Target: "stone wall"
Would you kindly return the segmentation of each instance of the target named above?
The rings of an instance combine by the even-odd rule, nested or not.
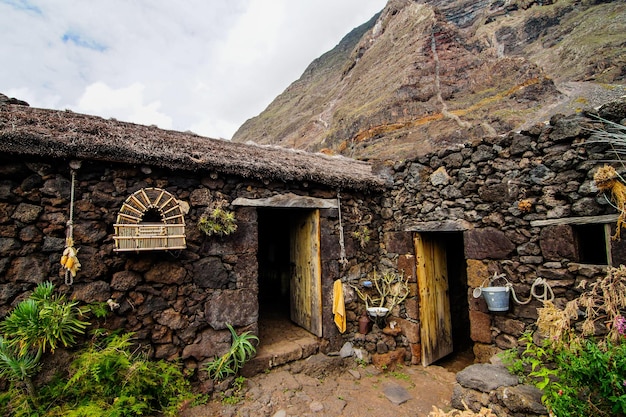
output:
[[[69,215],[71,187],[69,161],[25,160],[2,156],[0,160],[0,318],[4,316],[40,282],[50,280],[70,298],[86,302],[105,302],[110,298],[120,305],[99,326],[134,332],[139,342],[149,347],[153,358],[182,359],[187,367],[194,368],[203,361],[225,351],[230,344],[230,334],[224,325],[229,322],[239,330],[257,331],[258,309],[257,210],[250,207],[233,207],[239,229],[228,237],[206,237],[196,228],[199,217],[214,200],[223,199],[231,203],[236,197],[261,198],[288,192],[322,198],[336,198],[336,191],[307,184],[250,181],[214,173],[173,172],[146,166],[136,167],[83,161],[76,174],[74,212],[74,238],[82,267],[71,286],[66,286],[59,260],[64,247]],[[128,196],[144,187],[161,187],[189,206],[186,221],[187,249],[174,251],[114,252],[113,227],[119,210]],[[324,297],[324,346],[328,349],[340,346],[341,338],[332,321],[332,283],[340,276],[338,220],[337,209],[321,210],[321,243]],[[373,265],[378,239],[373,235],[369,250],[362,251],[350,235],[355,226],[349,224],[353,220],[373,217],[365,196],[342,191],[342,200],[346,211],[346,250],[349,265]]]
[[[393,217],[387,221],[383,229],[382,257],[410,272],[414,250],[406,242],[414,232],[440,234],[457,233],[463,239],[463,274],[467,276],[463,288],[469,310],[470,337],[478,360],[484,362],[498,350],[516,346],[518,338],[537,318],[537,308],[543,304],[534,297],[527,305],[517,304],[512,300],[508,312],[490,312],[482,297],[474,298],[471,292],[496,273],[505,273],[520,301],[526,301],[537,277],[544,278],[556,296],[555,304],[560,306],[578,294],[577,286],[583,280],[592,280],[605,274],[606,262],[588,262],[583,251],[587,239],[593,239],[594,245],[605,245],[604,223],[614,232],[615,216],[600,217],[615,212],[594,186],[593,175],[605,150],[602,146],[585,144],[591,129],[603,126],[598,121],[581,115],[565,116],[557,115],[547,123],[501,137],[490,138],[395,164],[393,168],[395,182],[393,190],[387,198],[393,208]],[[610,248],[613,264],[617,265],[624,262],[623,242],[611,241]],[[600,222],[592,228],[603,236],[589,234],[571,218],[584,218],[583,223]],[[625,105],[610,107],[621,111],[618,115],[601,111],[601,115],[617,121],[626,116]],[[402,312],[411,323],[415,322],[419,305]],[[413,345],[419,347],[419,325],[415,330]],[[538,287],[536,292],[541,293],[544,287]]]
[[[393,180],[393,188],[384,195],[341,192],[342,221],[346,259],[342,262],[338,210],[321,209],[321,235],[323,306],[323,351],[338,350],[346,340],[371,355],[389,355],[383,359],[421,363],[418,284],[416,279],[413,240],[415,232],[460,236],[461,245],[448,246],[449,259],[455,259],[457,280],[451,287],[452,306],[466,305],[465,311],[454,310],[455,325],[468,332],[479,360],[484,361],[496,351],[514,346],[519,336],[536,318],[537,299],[525,305],[512,304],[506,313],[489,312],[482,298],[472,298],[472,291],[495,273],[505,273],[520,299],[527,299],[536,277],[545,278],[555,293],[557,306],[577,295],[577,283],[603,275],[607,266],[586,263],[581,247],[579,226],[567,219],[582,217],[613,225],[614,221],[600,216],[615,212],[593,185],[592,177],[604,149],[584,144],[590,128],[600,123],[577,116],[555,117],[548,123],[502,137],[492,138],[382,167]],[[135,332],[156,358],[183,359],[190,368],[224,350],[231,340],[224,324],[231,323],[239,329],[257,331],[258,310],[257,209],[248,207],[234,207],[239,228],[235,234],[224,238],[206,237],[195,226],[202,212],[216,199],[263,198],[288,192],[322,198],[336,198],[336,191],[305,183],[250,181],[214,173],[173,172],[146,166],[138,167],[84,161],[77,172],[74,227],[74,235],[83,267],[71,288],[65,285],[58,261],[63,248],[69,212],[71,186],[69,161],[18,160],[4,155],[0,161],[0,318],[41,281],[50,280],[71,297],[86,302],[113,300],[120,304],[103,325]],[[162,187],[187,204],[187,250],[170,252],[114,253],[113,228],[119,208],[129,195],[144,187]],[[367,279],[373,271],[400,270],[409,278],[410,297],[391,316],[403,331],[383,333],[384,322],[368,335],[358,334],[358,321],[365,307],[347,284]],[[333,281],[343,279],[348,322],[345,335],[336,330],[331,313]],[[611,257],[616,264],[625,260],[623,244],[611,241]],[[370,231],[370,241],[360,241],[353,232]],[[618,114],[604,115],[618,121],[626,112],[617,105]]]

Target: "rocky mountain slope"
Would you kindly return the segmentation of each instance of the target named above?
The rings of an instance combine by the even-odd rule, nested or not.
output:
[[[500,134],[545,120],[556,112],[571,113],[626,94],[626,3],[622,0],[390,0],[384,9],[368,22],[352,31],[333,49],[312,62],[300,78],[292,84],[259,115],[245,122],[235,134],[232,140],[242,142],[250,141],[345,155],[363,159],[384,158],[404,159],[488,135]]]

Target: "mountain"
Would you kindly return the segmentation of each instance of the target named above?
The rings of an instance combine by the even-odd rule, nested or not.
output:
[[[313,61],[298,80],[294,82],[259,115],[245,122],[234,135],[233,141],[270,144],[328,153],[338,153],[361,159],[391,158],[404,159],[475,139],[519,129],[547,120],[554,113],[571,113],[626,94],[626,5],[625,1],[571,0],[390,0],[382,11],[366,23],[350,32],[335,48]]]

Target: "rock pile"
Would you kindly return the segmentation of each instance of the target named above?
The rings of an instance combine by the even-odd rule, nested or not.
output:
[[[457,385],[455,383],[451,404],[455,408],[463,410],[467,407],[476,413],[482,408],[487,408],[493,411],[498,417],[530,417],[547,416],[548,412],[541,402],[542,392],[535,387],[518,383],[518,377],[510,374],[504,366],[492,364],[477,364],[467,367],[456,375]]]

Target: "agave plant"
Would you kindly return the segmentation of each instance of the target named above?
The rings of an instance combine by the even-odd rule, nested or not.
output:
[[[206,365],[205,369],[211,378],[218,380],[224,379],[228,376],[237,374],[246,362],[254,356],[256,352],[256,348],[252,341],[258,342],[259,338],[248,331],[244,332],[239,336],[230,324],[226,324],[232,335],[232,343],[229,351],[220,357],[217,357]]]

